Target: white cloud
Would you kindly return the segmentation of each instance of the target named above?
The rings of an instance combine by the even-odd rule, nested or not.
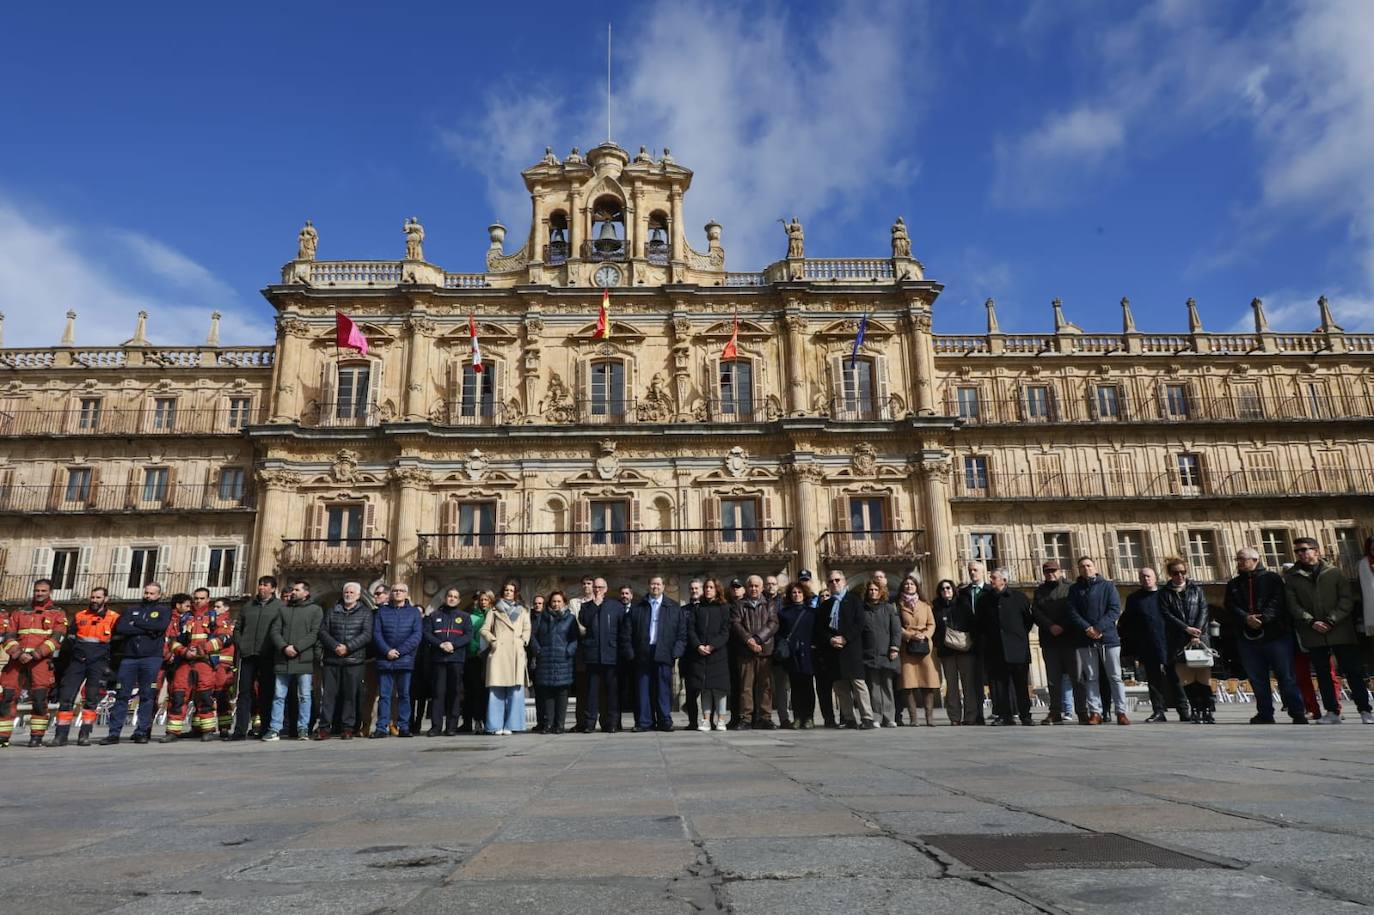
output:
[[[1074,182],[1081,182],[1083,175],[1101,167],[1109,156],[1122,148],[1126,138],[1126,126],[1120,113],[1094,107],[1082,107],[1060,114],[1052,115],[1025,136],[1015,141],[1000,140],[993,148],[996,168],[991,197],[1000,204],[1014,206],[1037,206],[1051,204]]]
[[[149,311],[149,339],[160,343],[195,344],[204,341],[212,309],[223,311],[221,338],[224,343],[270,343],[273,337],[270,321],[244,310],[232,289],[201,265],[157,240],[125,231],[83,230],[47,217],[24,212],[0,198],[0,312],[5,313],[4,345],[36,347],[56,345],[62,334],[67,309],[78,311],[77,342],[81,345],[112,345],[132,337],[138,310]]]
[[[796,14],[779,5],[745,11],[718,2],[706,8],[657,5],[618,46],[632,48],[618,68],[614,103],[616,140],[633,152],[640,143],[671,148],[676,161],[694,170],[693,186],[685,199],[686,236],[698,250],[706,247],[702,227],[709,218],[722,223],[729,267],[735,270],[755,269],[782,256],[786,240],[775,220],[786,217],[843,219],[918,171],[912,152],[899,147],[925,91],[923,8],[895,2],[866,3],[846,0],[820,16]],[[579,146],[595,145],[604,135],[604,97],[590,90],[580,97],[501,92],[488,99],[486,113],[473,131],[466,125],[445,134],[451,149],[489,178],[490,198],[517,238],[527,230],[528,201],[518,171],[534,163],[545,145],[571,135]]]
[[[1321,322],[1317,294],[1300,293],[1290,290],[1281,290],[1260,296],[1267,320],[1272,330],[1305,333],[1319,328]],[[1374,296],[1337,291],[1328,295],[1328,303],[1335,323],[1346,331],[1365,333],[1374,332]],[[1235,333],[1254,332],[1253,310],[1247,306],[1237,318],[1229,331]]]

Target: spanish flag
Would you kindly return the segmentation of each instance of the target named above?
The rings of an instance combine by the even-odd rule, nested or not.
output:
[[[595,331],[593,335],[593,339],[610,339],[610,327],[609,308],[610,298],[608,289],[603,289],[603,296],[599,314]]]
[[[732,336],[725,345],[721,357],[722,361],[734,360],[738,358],[738,351],[737,347],[739,328],[739,320],[737,312],[734,317]]]
[[[483,372],[484,368],[478,337],[477,328],[474,315],[470,314],[469,319],[471,363],[474,372],[479,373]]]

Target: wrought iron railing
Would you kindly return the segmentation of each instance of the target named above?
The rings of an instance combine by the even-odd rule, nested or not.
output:
[[[383,570],[389,563],[389,540],[382,538],[333,539],[323,538],[308,538],[304,539],[283,539],[278,559],[280,567],[299,570],[308,569],[339,570],[357,569],[362,570]]]
[[[784,527],[636,529],[595,531],[591,530],[566,530],[523,532],[462,533],[420,533],[417,560],[422,564],[476,563],[494,561],[536,563],[611,559],[648,562],[680,560],[707,561],[713,558],[778,558],[792,555],[791,528]]]
[[[201,511],[229,511],[254,508],[256,499],[252,490],[201,484],[189,485],[169,481],[151,484],[115,485],[89,479],[82,483],[66,485],[31,485],[0,484],[0,511],[31,513],[148,512]]]
[[[920,529],[876,529],[864,531],[826,531],[821,535],[819,552],[823,560],[830,562],[859,561],[890,561],[894,562],[913,561],[924,555],[924,531]]]
[[[107,408],[102,405],[99,409],[27,410],[0,412],[0,436],[100,436],[237,435],[245,426],[262,421],[262,409],[205,409],[199,408],[125,409]]]

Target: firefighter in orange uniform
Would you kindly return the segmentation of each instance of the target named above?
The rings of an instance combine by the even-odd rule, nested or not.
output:
[[[167,657],[170,665],[169,682],[169,707],[165,734],[160,743],[173,743],[185,732],[188,701],[194,708],[192,729],[203,741],[218,740],[217,711],[214,696],[220,682],[219,657],[223,642],[230,634],[226,619],[222,624],[210,605],[208,589],[198,588],[193,595],[177,594],[172,597],[173,614],[167,630]]]
[[[92,588],[88,607],[78,612],[75,618],[75,639],[70,645],[71,656],[61,679],[56,736],[51,746],[66,746],[74,718],[73,708],[78,695],[83,697],[78,746],[90,746],[90,731],[96,720],[98,703],[105,694],[111,656],[111,636],[120,615],[107,607],[108,593],[105,587]]]
[[[234,705],[234,689],[237,677],[235,658],[234,624],[229,603],[222,598],[214,600],[211,611],[214,621],[214,633],[207,646],[211,667],[215,674],[213,695],[216,706],[220,739],[229,741],[233,723]]]
[[[17,712],[18,698],[22,690],[28,690],[31,704],[29,747],[40,747],[49,724],[48,696],[55,684],[53,657],[66,633],[68,626],[66,614],[51,602],[52,582],[41,578],[33,585],[33,596],[30,608],[10,612],[4,634],[0,636],[0,649],[10,657],[0,676],[0,747],[8,746]]]

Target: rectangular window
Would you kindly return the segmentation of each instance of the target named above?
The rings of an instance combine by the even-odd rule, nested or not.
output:
[[[1037,454],[1032,456],[1034,494],[1041,497],[1052,496],[1067,496],[1067,480],[1064,474],[1062,456],[1058,454]]]
[[[337,401],[335,405],[335,415],[338,419],[353,420],[365,420],[369,415],[370,391],[370,366],[343,366],[338,369]]]
[[[167,496],[169,477],[170,473],[169,468],[145,468],[142,495],[142,502],[164,502]]]
[[[133,548],[126,580],[126,587],[133,591],[139,591],[146,585],[156,580],[156,572],[158,563],[159,549],[155,547]]]
[[[1283,490],[1275,455],[1271,452],[1251,452],[1244,455],[1248,485],[1250,493],[1269,494],[1280,494]]]
[[[870,418],[875,415],[874,376],[874,365],[871,359],[845,360],[842,364],[843,396],[842,408],[845,414],[851,418]]]
[[[1236,384],[1233,388],[1237,418],[1243,420],[1259,420],[1264,418],[1265,414],[1263,403],[1260,396],[1258,385],[1253,383]]]
[[[79,550],[75,549],[54,549],[50,577],[52,581],[52,587],[54,591],[70,591],[76,587]]]
[[[1348,470],[1345,453],[1341,451],[1324,450],[1317,452],[1318,486],[1318,491],[1332,493],[1354,492],[1356,488]]]
[[[1104,464],[1104,487],[1106,496],[1127,497],[1139,495],[1141,489],[1136,478],[1134,454],[1127,452],[1108,452],[1103,456]]]
[[[243,468],[235,467],[225,467],[220,472],[218,494],[221,501],[241,501],[244,492],[245,472]]]
[[[980,405],[978,388],[974,386],[961,386],[956,388],[956,395],[957,417],[969,421],[976,421],[980,415]]]
[[[228,423],[229,429],[242,429],[250,423],[251,397],[232,397],[229,400]]]
[[[66,486],[64,498],[68,502],[85,502],[89,500],[92,480],[92,470],[88,468],[68,468]]]
[[[237,562],[238,552],[238,547],[211,547],[209,551],[209,564],[205,586],[211,589],[225,589],[233,587]]]
[[[984,456],[964,456],[964,482],[966,491],[975,494],[986,494],[989,486],[988,465],[988,458]]]
[[[995,568],[998,561],[998,549],[997,534],[992,532],[971,532],[969,536],[969,560],[975,560],[983,562],[990,569]]]
[[[170,432],[175,430],[177,411],[177,399],[172,397],[162,397],[154,399],[153,418],[152,428],[156,431]]]
[[[590,505],[590,518],[591,542],[595,545],[620,545],[628,542],[628,502],[621,500],[612,501],[593,501]]]
[[[1051,420],[1051,398],[1049,385],[1032,385],[1025,388],[1026,407],[1025,416],[1028,421],[1035,422],[1047,422]]]
[[[1272,570],[1279,570],[1285,562],[1292,561],[1291,532],[1286,529],[1262,529],[1259,547],[1265,567]]]
[[[1121,416],[1120,389],[1115,385],[1097,385],[1095,391],[1095,400],[1098,419],[1109,420],[1118,420]]]
[[[462,417],[482,417],[489,418],[495,415],[495,393],[496,367],[492,364],[485,364],[482,372],[477,372],[470,362],[463,366],[462,396],[460,410]]]
[[[1189,530],[1187,534],[1188,558],[1191,578],[1200,581],[1210,581],[1215,579],[1215,536],[1211,530]]]
[[[1307,382],[1302,385],[1309,418],[1333,418],[1335,413],[1325,382]]]
[[[721,540],[728,543],[739,542],[753,542],[759,539],[758,520],[758,500],[751,498],[742,499],[721,499],[720,505],[721,513]]]
[[[851,497],[849,501],[850,529],[854,540],[876,539],[880,532],[886,531],[885,507],[886,499],[882,497]]]
[[[1116,557],[1116,566],[1119,577],[1123,578],[1134,577],[1144,564],[1144,532],[1139,530],[1119,530],[1115,532]]]
[[[350,505],[331,505],[326,507],[326,540],[328,545],[337,546],[344,543],[357,544],[362,538],[364,506],[356,504]]]
[[[722,360],[719,364],[720,377],[719,382],[720,410],[721,415],[734,416],[743,419],[752,419],[754,410],[753,403],[752,364],[747,360]]]
[[[1165,419],[1186,419],[1190,417],[1190,405],[1187,384],[1177,383],[1164,385],[1163,403]]]
[[[1202,492],[1202,474],[1201,455],[1194,453],[1182,453],[1177,456],[1177,463],[1180,489],[1185,493],[1195,494]]]
[[[99,428],[103,405],[103,399],[98,397],[81,398],[79,411],[78,426],[81,431],[93,431]]]
[[[496,523],[497,505],[492,500],[482,502],[467,502],[459,504],[458,531],[458,543],[462,546],[470,547],[474,545],[493,546]]]
[[[1341,527],[1335,529],[1335,560],[1347,575],[1353,577],[1358,575],[1359,564],[1363,561],[1364,551],[1358,528],[1353,527]]]
[[[625,394],[625,367],[622,361],[599,361],[591,365],[591,415],[596,416],[606,416],[623,419],[626,411]]]
[[[1072,570],[1072,563],[1070,554],[1071,546],[1070,532],[1044,532],[1041,539],[1042,547],[1041,561],[1056,560],[1062,569]]]

